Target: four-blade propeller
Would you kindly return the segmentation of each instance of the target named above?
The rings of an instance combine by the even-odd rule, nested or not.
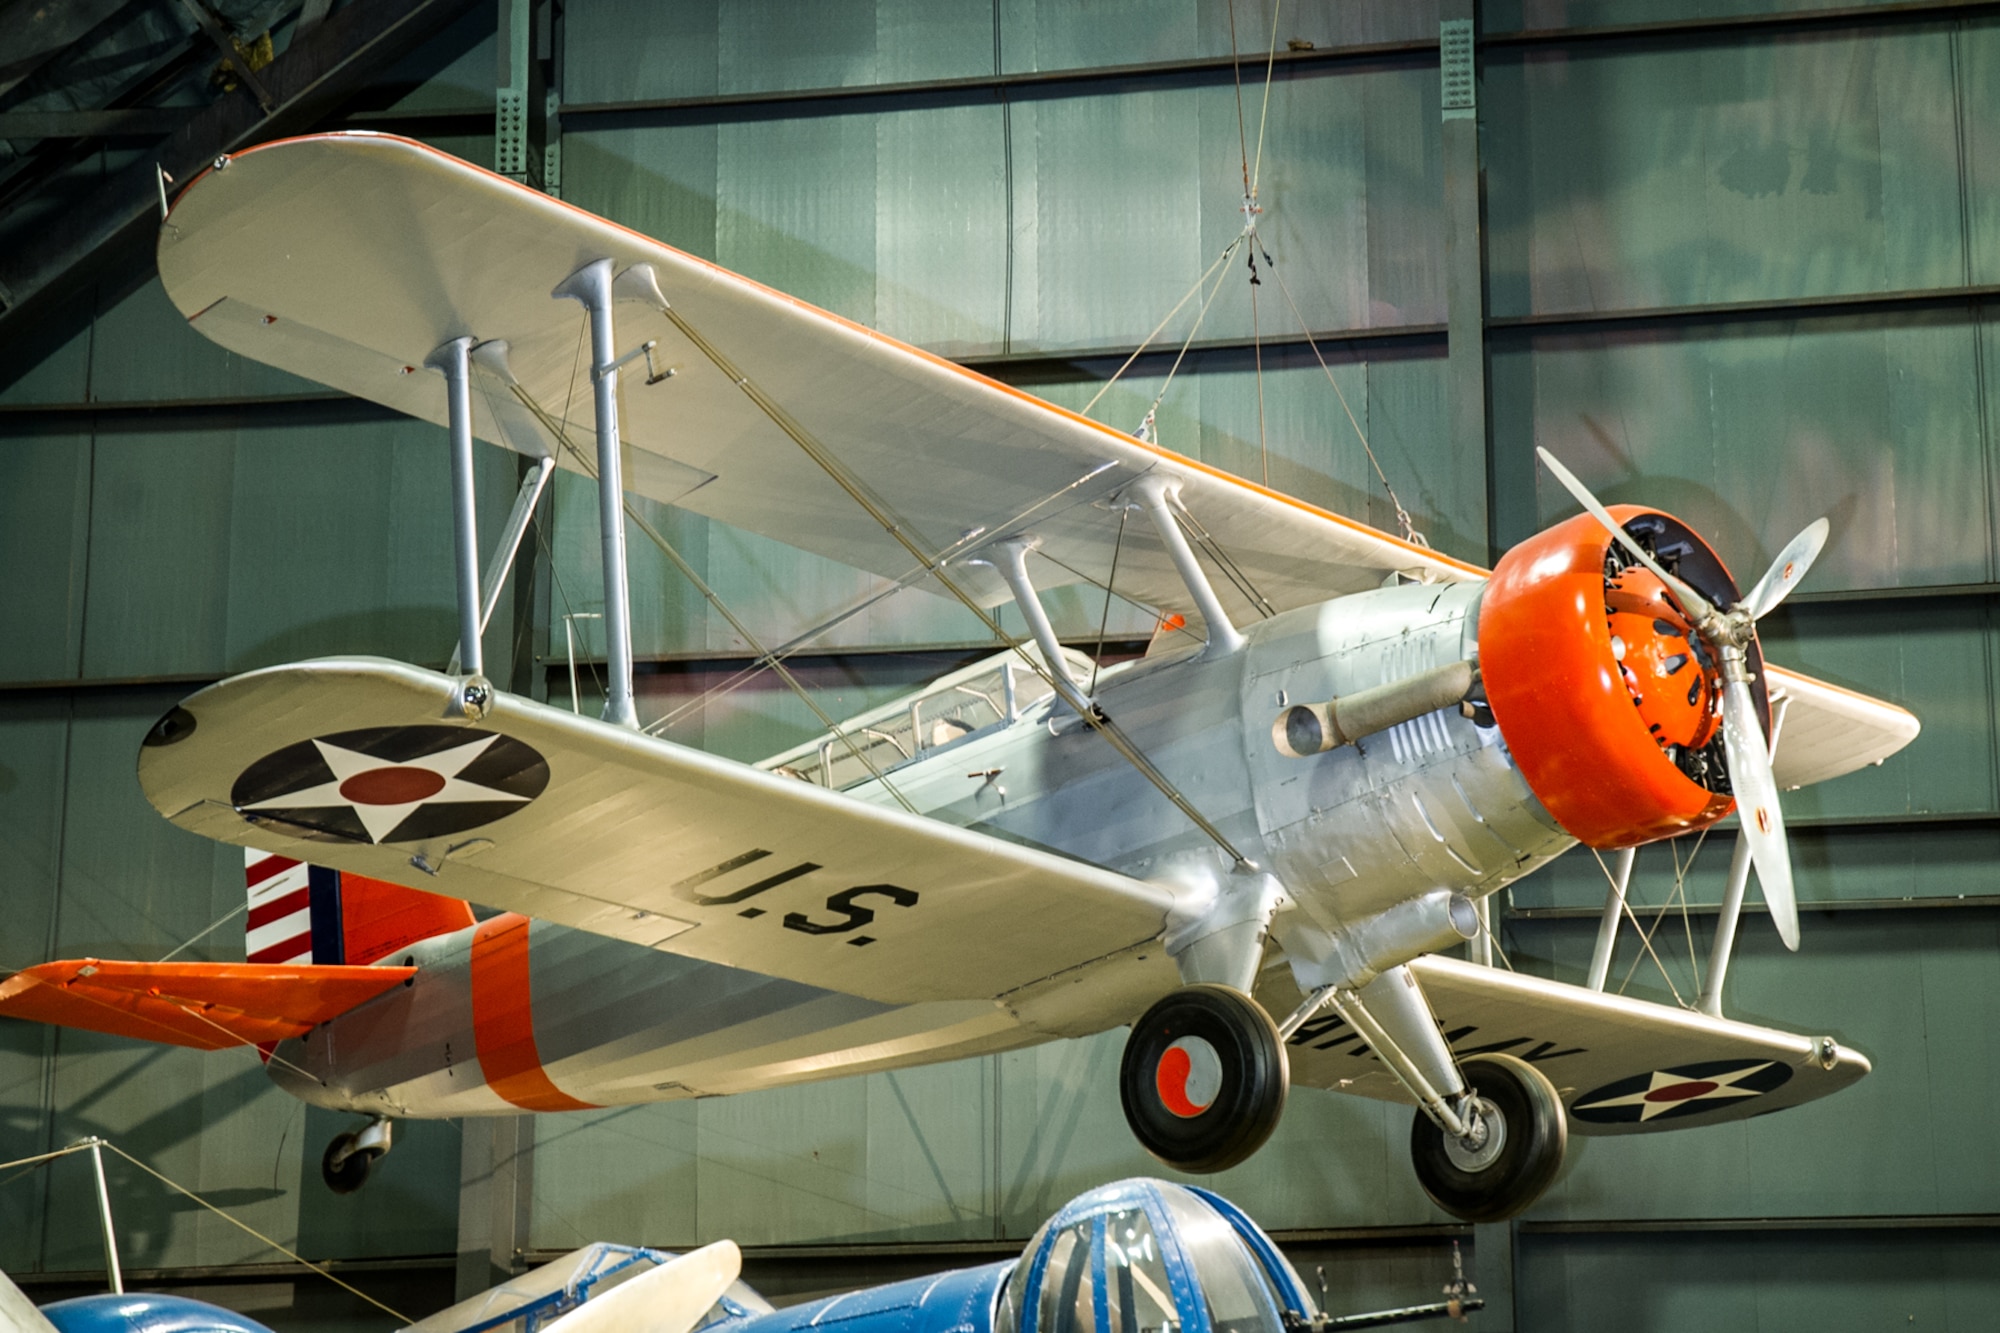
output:
[[[1728,772],[1754,867],[1778,932],[1789,950],[1799,948],[1798,918],[1786,837],[1770,750],[1758,719],[1747,664],[1747,649],[1755,639],[1755,622],[1776,607],[1797,586],[1822,550],[1830,528],[1825,517],[1815,521],[1791,540],[1746,597],[1725,610],[1714,605],[1684,581],[1667,571],[1612,517],[1583,484],[1543,447],[1537,453],[1548,470],[1641,565],[1658,577],[1685,610],[1718,661],[1723,679],[1722,720]]]

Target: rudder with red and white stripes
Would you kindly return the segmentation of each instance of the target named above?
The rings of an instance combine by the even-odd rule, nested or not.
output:
[[[475,921],[468,903],[254,849],[246,849],[246,961],[253,963],[343,965],[369,964],[420,940],[471,927]]]
[[[246,880],[248,896],[248,915],[246,923],[246,961],[254,963],[289,964],[314,962],[311,902],[311,866],[294,859],[246,848]]]

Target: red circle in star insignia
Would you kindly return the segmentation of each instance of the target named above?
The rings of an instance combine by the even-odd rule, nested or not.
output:
[[[1714,1081],[1696,1080],[1653,1089],[1645,1094],[1645,1101],[1657,1103],[1667,1103],[1683,1101],[1702,1096],[1713,1091],[1720,1085]]]
[[[446,787],[446,779],[438,773],[424,768],[398,766],[373,769],[354,775],[339,786],[339,794],[346,800],[357,804],[383,806],[401,805],[426,800]]]

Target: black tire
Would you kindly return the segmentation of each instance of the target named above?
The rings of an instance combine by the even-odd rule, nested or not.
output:
[[[1452,1159],[1445,1133],[1419,1110],[1412,1127],[1412,1153],[1416,1174],[1425,1192],[1440,1208],[1466,1221],[1481,1223],[1505,1220],[1527,1209],[1551,1183],[1561,1167],[1566,1147],[1567,1122],[1559,1096],[1545,1075],[1517,1057],[1488,1053],[1461,1060],[1460,1072],[1473,1091],[1497,1111],[1505,1137],[1493,1160],[1471,1171]]]
[[[1156,1003],[1133,1026],[1121,1061],[1121,1099],[1128,1123],[1142,1147],[1169,1166],[1194,1175],[1221,1171],[1248,1158],[1268,1139],[1282,1116],[1288,1089],[1288,1058],[1273,1021],[1250,997],[1225,985],[1199,984],[1181,988]]]
[[[357,1137],[355,1133],[349,1132],[338,1135],[329,1142],[322,1159],[322,1179],[333,1193],[345,1195],[358,1191],[365,1183],[379,1154],[374,1151],[352,1152],[351,1147]],[[348,1153],[337,1169],[334,1165],[335,1155],[342,1152]]]

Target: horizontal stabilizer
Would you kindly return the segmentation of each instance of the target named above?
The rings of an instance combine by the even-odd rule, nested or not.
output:
[[[86,959],[56,961],[25,969],[0,981],[0,1015],[205,1050],[272,1043],[294,1037],[387,991],[416,973],[416,968],[208,963],[142,963]]]
[[[1825,1036],[1805,1036],[1448,958],[1429,955],[1410,964],[1454,1052],[1461,1058],[1479,1052],[1502,1052],[1526,1060],[1550,1078],[1569,1113],[1571,1131],[1587,1136],[1689,1128],[1759,1115],[1827,1096],[1870,1072],[1868,1058]],[[1293,1083],[1409,1103],[1402,1085],[1342,1020],[1328,1010],[1299,1028],[1288,1043]],[[1273,971],[1258,995],[1277,1014],[1298,1003],[1287,977]]]

